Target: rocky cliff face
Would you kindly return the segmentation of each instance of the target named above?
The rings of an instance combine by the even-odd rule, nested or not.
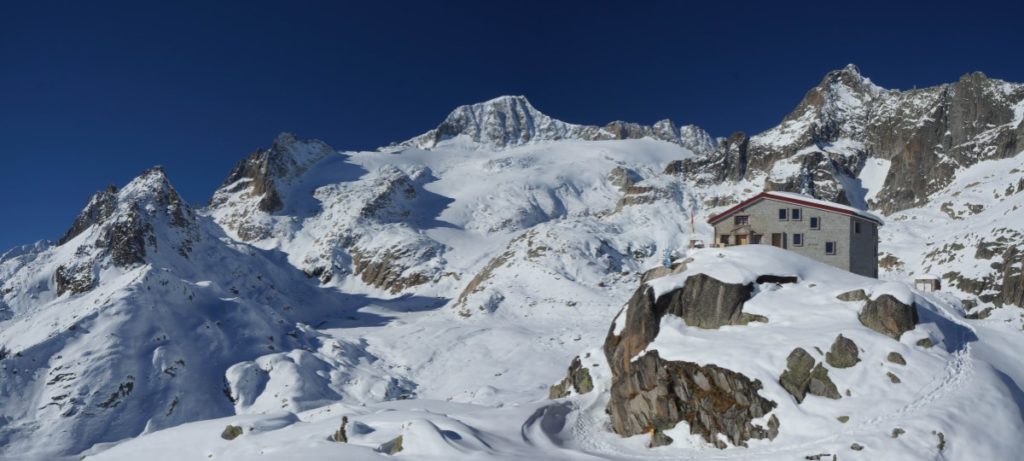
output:
[[[854,65],[826,74],[818,86],[811,89],[796,108],[776,127],[747,139],[741,134],[733,135],[710,155],[670,167],[670,172],[689,175],[700,183],[747,180],[763,184],[766,189],[808,193],[826,200],[861,203],[864,197],[847,186],[858,179],[867,157],[891,161],[882,189],[874,199],[873,206],[887,213],[922,205],[932,194],[947,185],[957,169],[986,159],[1003,158],[1020,152],[1024,139],[1024,86],[991,79],[978,72],[966,75],[957,82],[929,88],[904,91],[882,89],[863,76]]]
[[[74,257],[57,267],[53,275],[57,294],[86,292],[96,285],[99,271],[109,264],[123,269],[146,263],[147,252],[169,251],[187,259],[198,233],[194,212],[170,184],[162,168],[157,167],[145,171],[120,191],[113,187],[95,194],[57,245],[74,244]]]
[[[290,186],[295,182],[312,166],[335,152],[331,147],[319,140],[301,140],[289,133],[280,133],[269,148],[258,150],[238,162],[210,200],[209,208],[226,211],[217,217],[220,223],[237,234],[240,239],[250,241],[268,237],[271,232],[259,218],[261,213],[270,214],[281,211],[292,192]]]

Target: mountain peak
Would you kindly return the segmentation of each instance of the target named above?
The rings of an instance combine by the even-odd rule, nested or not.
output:
[[[67,288],[76,276],[72,272],[82,275],[88,272],[98,257],[108,256],[116,266],[126,267],[145,262],[147,248],[168,247],[177,249],[179,254],[186,255],[190,249],[195,226],[194,212],[171,185],[163,168],[158,166],[145,170],[120,190],[112,186],[94,194],[58,243],[64,245],[84,235],[89,236],[75,245],[79,245],[73,260],[59,271],[58,284],[74,292],[77,288]],[[86,283],[79,288],[86,289]],[[61,293],[67,290],[59,289]]]
[[[79,235],[91,226],[104,223],[117,213],[119,209],[144,202],[149,203],[154,202],[174,207],[177,215],[182,206],[187,206],[170,184],[163,167],[157,166],[145,170],[120,190],[115,186],[111,185],[104,189],[93,194],[72,225],[59,240],[57,244],[62,245]]]
[[[847,74],[859,76],[861,75],[860,69],[853,63],[850,63],[845,66],[839,71]]]
[[[503,148],[526,144],[531,142],[573,138],[583,127],[554,119],[537,110],[524,95],[504,95],[483,102],[460,106],[454,109],[437,128],[399,144],[399,146],[429,149],[435,147],[440,143],[458,138],[464,138],[479,145],[494,148]],[[591,127],[595,132],[597,127]]]
[[[273,213],[284,208],[288,187],[284,187],[307,171],[314,165],[336,152],[333,148],[323,141],[312,139],[302,139],[290,132],[282,132],[276,136],[270,147],[257,150],[237,163],[210,201],[211,208],[219,208],[238,201],[247,202],[251,199],[255,201],[255,207],[262,212]]]
[[[443,143],[457,143],[461,140],[469,143],[472,148],[502,149],[534,143],[570,139],[597,141],[604,140],[650,138],[677,144],[701,155],[714,150],[714,141],[707,132],[693,125],[679,126],[667,119],[648,125],[614,120],[604,126],[580,125],[565,122],[551,117],[536,109],[524,95],[504,95],[482,102],[459,106],[452,111],[438,127],[406,141],[394,144],[381,150],[404,148],[432,149]]]
[[[828,72],[816,88],[826,88],[841,85],[859,93],[863,93],[876,94],[884,89],[872,83],[870,79],[864,76],[856,65],[851,63],[839,69]]]
[[[273,144],[288,145],[293,144],[298,141],[299,138],[293,133],[289,132],[281,132],[274,138]]]
[[[528,107],[534,108],[525,95],[502,95],[486,101],[468,105],[471,106],[481,106],[503,104],[522,104]]]

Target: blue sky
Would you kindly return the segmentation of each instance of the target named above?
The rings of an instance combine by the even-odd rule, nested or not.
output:
[[[947,83],[974,69],[1010,81],[1024,81],[1022,9],[1019,3],[924,3],[920,5],[861,2],[706,2],[481,2],[209,2],[39,2],[4,3],[0,11],[0,249],[62,235],[91,193],[111,183],[121,185],[149,166],[164,164],[173,183],[189,201],[204,203],[237,160],[270,142],[280,130],[324,140],[340,150],[367,149],[402,140],[434,127],[453,107],[506,94],[525,94],[543,112],[569,122],[599,124],[618,119],[647,123],[666,118],[701,126],[720,137],[739,130],[755,133],[776,124],[826,72],[852,62],[877,83],[891,89]]]

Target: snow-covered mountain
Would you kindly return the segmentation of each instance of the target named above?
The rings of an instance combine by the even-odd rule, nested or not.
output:
[[[0,422],[0,442],[5,456],[46,457],[80,452],[100,442],[111,442],[190,421],[222,416],[261,404],[257,395],[243,390],[255,387],[270,389],[273,382],[296,374],[277,364],[273,373],[253,376],[241,362],[278,351],[262,360],[277,362],[305,361],[333,371],[313,379],[306,391],[322,388],[317,404],[347,396],[347,379],[360,354],[372,360],[362,345],[325,337],[307,325],[349,316],[359,301],[336,291],[320,289],[279,255],[232,241],[210,220],[196,214],[169,183],[161,169],[148,170],[120,190],[109,189],[95,194],[58,245],[40,245],[4,256],[0,270],[4,305],[8,313],[0,334],[4,358],[0,365]],[[292,400],[282,393],[274,399],[273,408],[308,405],[311,395],[307,391]],[[377,398],[400,391],[360,386],[351,399]],[[378,366],[370,374],[390,377],[385,367]]]
[[[1024,86],[989,78],[979,72],[966,75],[955,83],[907,91],[882,89],[863,76],[855,66],[850,66],[829,73],[778,126],[754,136],[737,133],[731,136],[714,155],[674,165],[671,170],[683,173],[704,184],[748,180],[772,189],[807,193],[821,198],[873,208],[889,213],[926,205],[934,193],[947,186],[957,171],[982,161],[1017,156],[1024,144]]]
[[[62,239],[14,248],[0,258],[0,457],[37,458],[92,456],[114,460],[146,456],[247,459],[259,456],[377,458],[401,434],[406,455],[419,459],[607,459],[707,457],[777,459],[840,453],[896,459],[970,459],[1015,453],[1020,442],[1006,434],[1024,428],[1017,405],[1024,374],[1011,352],[1022,344],[1024,181],[1024,87],[971,73],[956,83],[912,91],[883,90],[851,66],[829,73],[778,126],[752,137],[740,132],[718,140],[693,125],[610,123],[602,127],[570,124],[545,115],[519,95],[456,108],[435,130],[375,152],[339,152],[325,143],[285,133],[239,162],[203,209],[193,209],[176,193],[161,169],[148,170],[120,190],[112,188],[94,194]],[[637,415],[614,410],[626,387],[614,383],[630,369],[607,359],[610,338],[623,335],[620,309],[651,287],[667,294],[702,276],[754,285],[744,313],[768,319],[702,331],[685,312],[648,318],[656,328],[629,340],[629,360],[644,352],[694,377],[698,368],[751,391],[756,379],[764,392],[741,394],[761,404],[748,420],[727,419],[732,431],[708,432],[691,419],[657,420],[657,441],[671,445],[649,450]],[[707,217],[763,189],[801,192],[881,213],[882,282],[853,276],[770,249],[688,251],[690,240],[711,240]],[[853,393],[833,402],[813,395],[798,403],[779,380],[793,349],[802,348],[816,364],[840,333],[857,343],[863,362],[849,369],[825,365],[834,384]],[[921,315],[913,329],[894,341],[858,321],[858,311],[888,293]],[[924,272],[941,275],[946,286],[940,294],[916,293],[905,284]],[[863,288],[870,299],[836,301],[836,294]],[[348,444],[329,440],[346,415]],[[759,275],[797,276],[795,284],[756,280]],[[650,272],[667,257],[676,261],[675,269]],[[997,421],[1001,431],[974,429],[984,421]],[[882,359],[899,351],[906,366]],[[926,336],[936,347],[917,345]]]
[[[659,121],[650,126],[620,121],[614,121],[602,127],[567,123],[553,118],[535,109],[525,96],[503,96],[485,102],[457,107],[437,128],[415,137],[382,150],[390,150],[411,147],[421,149],[433,149],[441,146],[459,143],[466,143],[490,150],[497,150],[534,143],[564,140],[598,140],[652,138],[674,143],[701,155],[714,150],[714,140],[705,130],[693,125],[679,126],[667,119]]]

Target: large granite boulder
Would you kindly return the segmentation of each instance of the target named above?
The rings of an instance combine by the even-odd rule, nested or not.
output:
[[[687,278],[682,289],[675,291],[668,295],[667,306],[667,313],[682,317],[687,325],[710,329],[716,329],[726,325],[736,325],[745,324],[750,321],[751,316],[744,316],[742,310],[744,302],[750,299],[753,292],[753,284],[727,284],[704,274],[696,274]]]
[[[787,366],[780,376],[779,380],[780,384],[798,403],[802,402],[808,394],[834,399],[838,399],[841,397],[836,386],[828,376],[828,371],[820,363],[816,364],[812,356],[802,348],[795,348],[787,358]]]
[[[841,397],[837,387],[829,377],[827,369],[819,362],[811,372],[807,391],[809,394],[823,397],[831,399],[840,399]]]
[[[870,329],[898,340],[903,333],[913,329],[919,321],[916,306],[904,304],[891,295],[885,294],[873,299],[868,300],[858,316],[861,323]]]
[[[851,340],[839,334],[826,354],[825,358],[827,363],[834,368],[848,368],[854,366],[860,361],[859,356],[859,351],[857,345]]]
[[[753,292],[753,285],[727,284],[704,274],[695,274],[687,278],[682,288],[663,294],[656,299],[653,288],[644,284],[634,292],[625,309],[614,322],[625,322],[621,335],[610,333],[603,347],[610,363],[625,368],[630,360],[645,348],[658,335],[661,317],[668,313],[683,318],[687,325],[703,328],[718,328],[725,325],[743,325],[756,317],[742,312],[743,303],[750,298]]]
[[[705,275],[699,274],[688,278],[681,288],[655,298],[653,289],[643,283],[614,322],[623,322],[618,334],[614,324],[605,341],[604,350],[612,372],[611,394],[607,409],[615,432],[624,436],[648,433],[654,434],[671,428],[681,421],[687,422],[692,433],[701,435],[707,441],[721,448],[725,446],[719,438],[720,433],[735,445],[745,445],[750,438],[775,438],[780,422],[773,415],[767,427],[755,425],[752,421],[765,415],[775,407],[775,403],[759,395],[762,384],[737,372],[710,364],[702,366],[691,362],[663,360],[656,350],[646,352],[634,360],[658,335],[661,318],[667,314],[680,316],[690,325],[706,328],[716,328],[723,325],[739,324],[743,318],[742,305],[751,295],[753,287],[749,285],[727,284]]]
[[[769,413],[777,404],[757,394],[762,387],[759,381],[750,379],[739,373],[713,365],[701,365],[683,361],[668,361],[660,358],[658,351],[650,351],[636,360],[626,373],[613,382],[611,398],[608,407],[613,430],[624,436],[636,435],[673,428],[680,421],[687,421],[691,434],[700,434],[708,442],[720,448],[726,448],[717,435],[722,434],[736,446],[746,446],[746,440],[753,438],[772,438],[778,426],[777,418],[772,424],[773,429],[756,425],[751,422]]]

